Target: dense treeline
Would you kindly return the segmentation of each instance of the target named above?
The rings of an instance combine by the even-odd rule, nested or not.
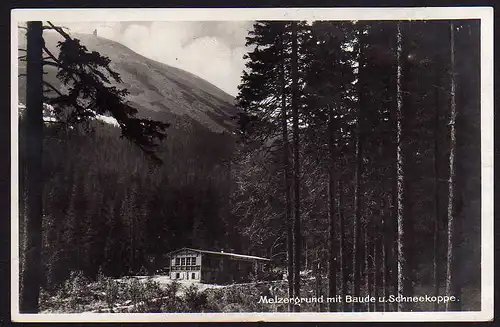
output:
[[[479,294],[480,276],[480,228],[479,26],[477,21],[360,22],[264,22],[256,22],[246,42],[254,48],[249,54],[238,98],[239,105],[244,111],[240,120],[245,145],[239,149],[243,154],[235,169],[242,188],[234,207],[248,244],[258,244],[288,267],[289,295],[298,296],[301,290],[295,287],[297,270],[312,270],[321,285],[321,276],[328,275],[328,289],[318,289],[317,293],[386,296],[391,295],[446,294],[462,299],[445,309],[478,309],[477,304],[462,298],[462,290],[468,287],[469,297]],[[331,305],[327,310],[413,310],[411,303],[375,303],[352,307]],[[298,43],[298,56],[293,56],[293,41]],[[300,221],[298,230],[292,222]],[[299,72],[293,74],[294,65]]]
[[[71,271],[82,271],[87,277],[95,278],[100,270],[107,276],[119,276],[135,274],[151,274],[167,265],[164,257],[169,251],[185,246],[212,249],[237,249],[239,244],[230,221],[229,197],[232,185],[230,178],[230,157],[235,141],[227,134],[213,133],[202,127],[193,127],[189,132],[173,129],[169,131],[168,142],[164,142],[158,152],[164,163],[159,166],[150,161],[141,151],[129,142],[119,138],[120,132],[117,127],[96,121],[90,131],[79,128],[62,128],[58,126],[45,125],[43,173],[43,220],[42,239],[43,287],[55,290],[61,282],[67,279]],[[26,153],[20,148],[20,161]],[[20,129],[24,128],[24,120],[20,119]]]

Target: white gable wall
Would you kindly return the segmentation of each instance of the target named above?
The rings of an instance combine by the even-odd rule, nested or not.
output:
[[[201,274],[201,261],[202,257],[201,253],[194,251],[188,250],[186,249],[171,255],[171,261],[170,278],[178,280],[200,280]],[[195,262],[195,266],[192,265],[191,258],[196,258]],[[189,260],[189,264],[187,264],[186,260]]]

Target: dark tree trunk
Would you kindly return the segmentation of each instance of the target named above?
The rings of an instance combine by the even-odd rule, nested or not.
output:
[[[388,270],[387,249],[386,235],[387,231],[386,226],[385,206],[385,202],[382,198],[381,227],[381,288],[382,294],[381,296],[387,299],[388,293]],[[381,305],[383,313],[387,311],[387,302],[383,302]]]
[[[364,285],[365,293],[363,294],[370,295],[369,270],[370,272],[369,265],[369,229],[371,228],[369,225],[369,220],[365,218],[365,223],[363,233],[363,242],[364,248],[363,252],[364,266]],[[370,302],[367,302],[365,306],[366,307],[366,311],[370,312],[371,310],[371,306]]]
[[[394,233],[394,229],[391,224],[392,218],[391,201],[389,200],[383,202],[382,227],[382,242],[383,250],[382,248],[383,280],[383,294],[386,298],[391,294],[395,294],[391,290],[391,286],[395,284],[391,281],[391,273],[393,265],[391,259],[392,254],[391,249],[393,249],[392,236]],[[383,311],[390,311],[390,307],[389,302],[385,302]]]
[[[418,261],[416,256],[412,255],[415,251],[414,246],[415,222],[413,214],[415,203],[411,185],[413,162],[412,154],[415,148],[414,140],[408,135],[412,132],[411,124],[419,118],[416,114],[417,109],[414,104],[408,91],[411,78],[412,67],[407,59],[409,54],[406,42],[406,28],[410,28],[409,24],[406,22],[401,24],[400,29],[402,53],[401,54],[401,78],[400,82],[401,88],[401,134],[400,144],[402,165],[402,177],[400,177],[400,185],[403,189],[402,194],[403,230],[402,254],[404,258],[402,274],[403,278],[403,292],[405,296],[411,296],[413,293],[413,285],[417,278],[415,268]],[[412,311],[414,305],[411,301],[402,304],[404,311]]]
[[[375,233],[373,233],[373,240],[372,251],[373,263],[372,284],[372,288],[373,290],[371,294],[372,294],[376,297],[377,301],[377,302],[373,303],[373,311],[378,311],[378,299],[380,295],[379,293],[378,276],[378,266],[379,268],[378,262],[379,240],[376,236],[380,235],[379,225],[375,223],[374,230],[375,228]]]
[[[340,243],[339,256],[339,262],[341,278],[341,294],[343,298],[347,293],[348,270],[344,266],[346,262],[344,253],[345,254],[346,249],[345,246],[345,226],[343,210],[343,188],[342,183],[339,179],[337,188],[338,192],[338,198],[337,207],[339,218],[340,223],[339,230],[339,239]],[[343,300],[341,303],[341,310],[346,312],[347,305]]]
[[[395,191],[389,193],[385,193],[382,199],[381,211],[382,251],[382,273],[383,295],[386,299],[391,294],[396,294],[395,286],[396,282],[394,273],[397,269],[395,262],[395,251],[394,247],[396,234],[394,221],[396,217],[396,213],[394,205],[395,201]],[[396,153],[396,142],[394,142],[393,133],[395,130],[395,120],[390,118],[389,125],[389,138],[384,138],[382,145],[382,151],[383,155],[389,158]],[[394,103],[394,96],[393,91],[395,79],[392,74],[388,74],[385,83],[386,99],[387,103]],[[395,190],[396,184],[396,165],[394,160],[394,167],[389,170],[391,185]],[[389,302],[383,302],[383,312],[391,311]]]
[[[281,87],[281,98],[282,120],[283,157],[284,181],[285,203],[285,219],[287,235],[287,257],[288,279],[288,297],[294,297],[293,280],[293,234],[292,211],[291,201],[290,182],[289,146],[288,133],[288,118],[286,104],[286,87],[285,64],[285,57],[286,55],[284,50],[285,44],[284,36],[286,35],[284,31],[281,36],[281,50],[281,63],[280,67]],[[291,304],[289,306],[289,312],[292,308]]]
[[[454,254],[454,241],[455,216],[456,212],[455,203],[455,177],[456,161],[455,157],[456,153],[456,117],[457,113],[456,108],[456,92],[455,59],[455,46],[454,33],[455,25],[450,22],[450,81],[451,85],[450,96],[450,116],[449,120],[450,132],[449,170],[448,189],[447,225],[447,261],[446,284],[446,294],[453,294],[453,290],[457,287],[453,284],[457,282],[454,278],[453,274]],[[451,303],[447,302],[445,306],[446,311],[451,310]]]
[[[25,146],[26,150],[27,201],[26,214],[27,219],[26,226],[26,235],[25,260],[21,281],[20,313],[39,313],[39,296],[41,280],[41,235],[43,211],[42,202],[42,159],[43,137],[43,106],[42,79],[43,75],[42,56],[43,39],[42,34],[42,22],[34,21],[27,24],[27,75],[26,94],[27,98],[26,109],[26,142]]]
[[[361,270],[362,263],[361,258],[361,229],[360,214],[361,198],[360,193],[361,185],[362,159],[361,133],[359,131],[356,143],[356,163],[354,183],[355,185],[354,195],[355,211],[355,215],[353,225],[353,246],[352,255],[353,261],[352,265],[353,269],[353,274],[352,287],[354,296],[360,296]],[[353,311],[356,311],[358,305],[353,305]]]
[[[401,23],[398,22],[397,29],[397,74],[396,89],[397,105],[397,118],[396,122],[397,126],[396,137],[397,148],[396,152],[397,158],[396,163],[397,189],[396,187],[397,223],[397,263],[398,267],[397,274],[397,296],[406,296],[404,287],[405,281],[404,273],[406,269],[406,259],[404,251],[404,193],[404,175],[402,137],[403,131],[402,127],[403,117],[403,91],[402,87],[403,83],[403,43],[402,38]],[[397,311],[404,311],[404,305],[402,301],[397,304]]]
[[[293,21],[291,24],[292,36],[291,74],[292,84],[292,97],[291,101],[292,105],[293,127],[293,139],[294,161],[294,171],[293,175],[294,181],[294,251],[294,297],[300,297],[300,279],[301,257],[301,233],[300,210],[300,174],[299,141],[299,128],[298,105],[298,69],[297,65],[298,57],[297,53],[298,49],[297,38],[297,22]],[[295,311],[300,311],[300,306],[295,306]]]
[[[130,240],[131,244],[130,255],[130,266],[131,272],[135,274],[137,273],[136,268],[136,255],[135,234],[135,214],[132,214],[130,225]]]
[[[336,263],[336,259],[337,253],[335,243],[335,175],[335,160],[334,127],[334,114],[332,105],[328,103],[328,137],[329,159],[329,165],[328,176],[329,180],[328,187],[328,200],[329,234],[328,243],[329,241],[329,254],[328,277],[328,297],[334,298],[337,294],[336,275],[337,268]],[[332,312],[336,311],[336,302],[329,302],[329,311]]]
[[[313,264],[313,268],[315,279],[315,296],[319,299],[322,295],[322,284],[321,267],[321,263],[320,259],[318,255],[318,251],[316,249],[316,260]],[[318,308],[319,312],[323,312],[324,310],[324,305],[323,303],[319,303],[319,307]]]
[[[433,272],[434,294],[437,298],[439,294],[440,281],[439,280],[439,241],[440,243],[439,234],[439,220],[440,214],[439,177],[439,139],[440,135],[439,130],[440,118],[439,114],[440,102],[440,73],[440,63],[436,57],[436,74],[435,97],[435,104],[436,102],[435,113],[434,138],[434,163],[433,167],[434,171],[434,215],[433,238]],[[436,300],[434,304],[434,310],[439,310],[439,305]]]
[[[398,289],[398,258],[397,245],[398,235],[397,212],[397,201],[396,197],[397,193],[397,176],[396,161],[393,169],[394,179],[394,188],[392,194],[390,198],[391,204],[390,206],[391,210],[391,218],[388,222],[388,227],[390,231],[388,235],[388,241],[390,245],[387,249],[391,251],[390,252],[389,260],[390,272],[391,291],[389,294],[397,295]],[[396,301],[392,303],[393,305],[393,311],[398,311],[398,304]]]
[[[353,270],[352,291],[354,296],[360,296],[361,271],[362,267],[361,254],[362,254],[361,223],[361,176],[363,168],[363,138],[362,109],[363,90],[362,77],[361,72],[363,68],[362,29],[358,31],[360,45],[359,60],[359,70],[358,87],[359,101],[357,122],[355,150],[356,161],[354,183],[355,187],[354,194],[354,206],[355,215],[353,225],[353,248],[352,252],[353,264],[352,263]],[[359,310],[359,305],[353,304],[352,308],[354,312]]]

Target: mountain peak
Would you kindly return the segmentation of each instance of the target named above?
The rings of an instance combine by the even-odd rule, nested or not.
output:
[[[80,40],[82,45],[86,46],[89,51],[96,51],[110,58],[112,68],[119,73],[122,81],[118,86],[127,89],[130,93],[128,100],[139,112],[139,116],[160,120],[167,121],[174,127],[182,128],[194,124],[200,124],[212,131],[217,132],[231,131],[235,127],[233,118],[238,112],[234,105],[234,98],[207,81],[193,74],[183,70],[148,58],[135,52],[121,43],[91,34],[73,33],[73,37]],[[47,46],[56,56],[58,51],[57,46],[58,41],[62,41],[62,37],[55,32],[45,31],[44,38]],[[55,77],[56,71],[51,67],[45,67],[47,81],[56,87],[60,87],[60,81]],[[20,78],[19,82],[21,103],[25,101],[24,79]],[[20,34],[20,49],[26,46],[24,34]],[[20,62],[20,72],[25,68],[25,62]]]

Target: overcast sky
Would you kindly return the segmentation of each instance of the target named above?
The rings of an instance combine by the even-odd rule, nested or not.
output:
[[[90,33],[97,28],[98,35],[121,43],[144,56],[188,71],[212,83],[233,96],[237,95],[237,88],[244,65],[243,55],[247,52],[245,45],[245,38],[253,22],[228,21],[224,22],[208,21],[204,22],[148,22],[60,23],[75,33]]]

